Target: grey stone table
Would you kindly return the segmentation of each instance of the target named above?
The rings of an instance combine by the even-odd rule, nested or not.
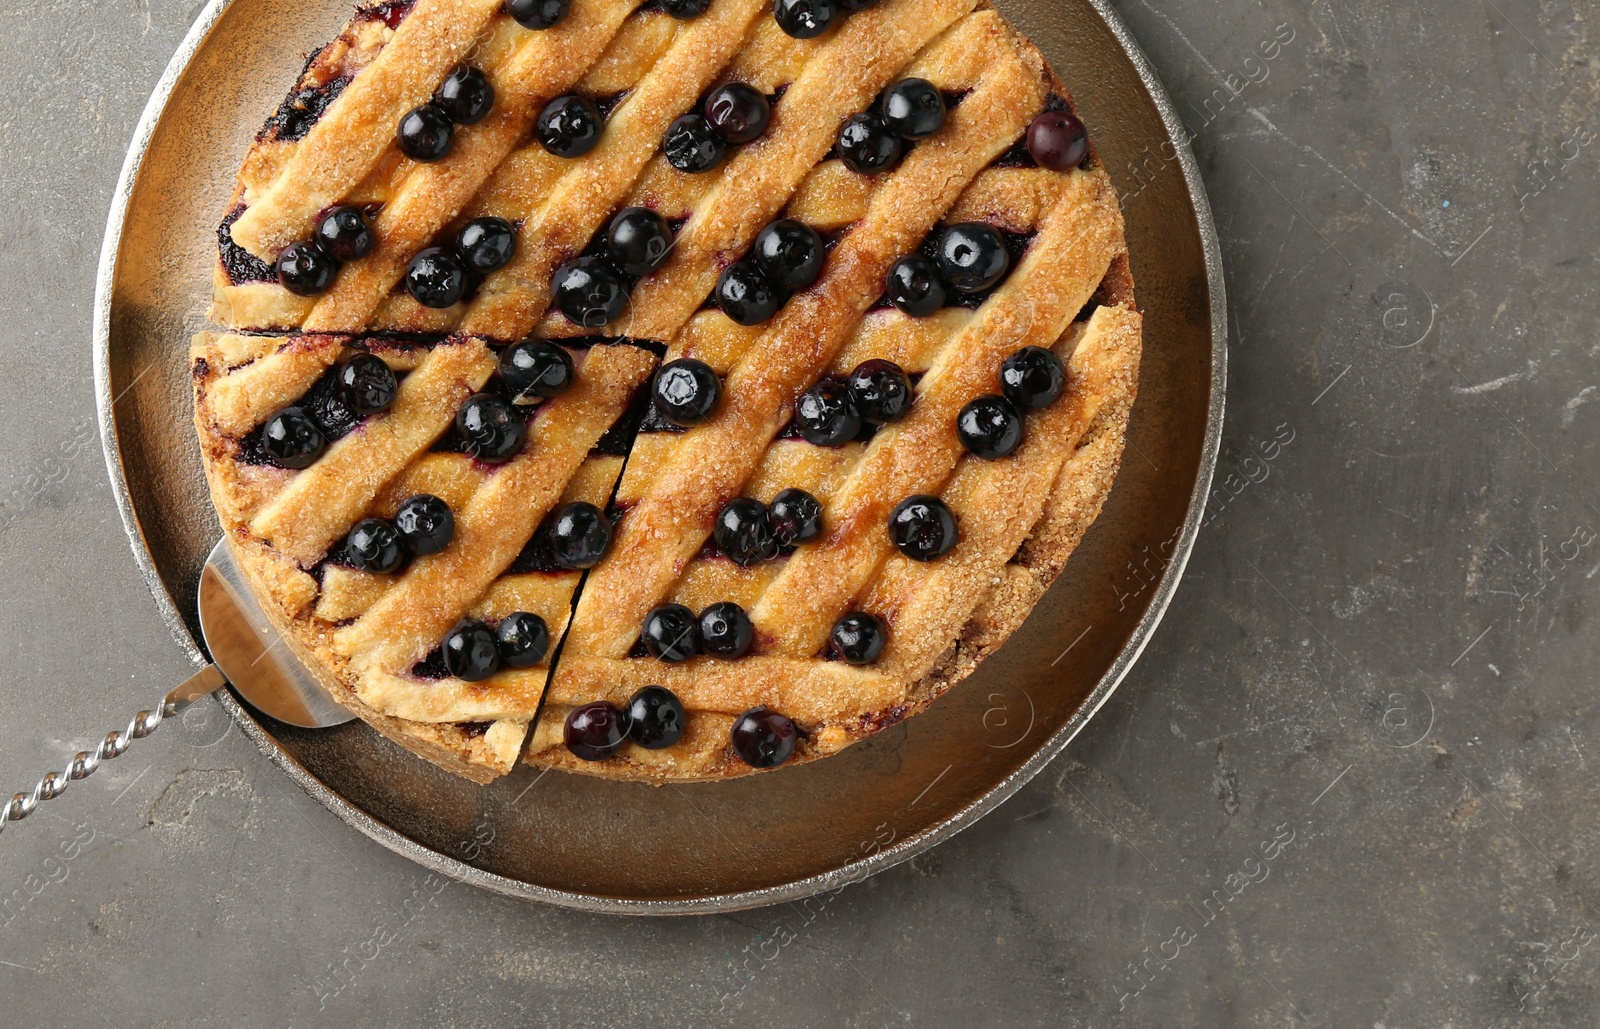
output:
[[[1122,0],[1118,5],[1176,96],[1208,183],[1230,279],[1232,382],[1219,484],[1184,585],[1149,650],[1107,707],[1062,758],[994,815],[921,858],[815,904],[693,920],[627,921],[530,906],[432,877],[350,830],[287,782],[210,702],[0,840],[0,1023],[6,1025],[610,1025],[1593,1026],[1600,1011],[1599,722],[1590,659],[1600,639],[1600,385],[1595,253],[1600,174],[1596,5],[1575,0],[1218,0]],[[130,560],[93,434],[89,338],[93,276],[108,199],[138,112],[198,8],[191,0],[4,0],[0,5],[0,325],[0,788],[17,789],[186,673]]]

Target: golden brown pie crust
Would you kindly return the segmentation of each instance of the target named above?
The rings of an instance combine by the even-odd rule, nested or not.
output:
[[[723,778],[752,771],[729,748],[729,727],[741,712],[764,703],[795,719],[803,734],[791,762],[823,757],[912,715],[970,672],[1021,624],[1098,514],[1118,470],[1143,345],[1116,196],[1096,157],[1066,174],[1003,159],[1046,103],[1071,101],[1041,55],[988,5],[969,0],[883,0],[815,40],[790,39],[772,22],[768,0],[715,0],[700,17],[682,22],[630,0],[577,0],[555,29],[527,32],[487,0],[417,0],[396,29],[366,13],[309,61],[296,89],[348,81],[301,139],[270,122],[245,159],[230,209],[232,242],[264,260],[298,238],[330,203],[371,204],[379,246],[313,299],[217,267],[212,319],[232,331],[200,333],[193,343],[196,424],[214,503],[247,576],[291,648],[340,701],[386,736],[446,769],[486,783],[518,760],[601,776],[659,781]],[[531,334],[570,341],[580,371],[573,389],[537,409],[526,449],[498,468],[432,449],[462,402],[492,377],[496,345]],[[337,361],[361,349],[405,372],[398,399],[298,473],[250,461],[241,441],[276,410],[297,400]],[[980,220],[1028,240],[1008,279],[976,309],[949,308],[922,320],[875,307],[887,266],[942,224]],[[645,204],[684,225],[665,264],[635,285],[626,314],[600,331],[576,327],[550,308],[551,272],[585,246],[617,208]],[[863,443],[830,450],[778,437],[799,392],[868,358],[888,358],[921,377],[912,414]],[[837,236],[820,279],[762,325],[746,329],[702,305],[719,273],[780,215]],[[1068,390],[1050,407],[1028,414],[1023,447],[999,462],[966,456],[952,431],[956,411],[994,386],[1001,359],[1027,344],[1052,347],[1069,369]],[[860,176],[829,155],[838,125],[895,80],[922,76],[958,100],[941,129],[888,174]],[[544,664],[475,683],[417,678],[411,669],[463,614],[493,619],[518,609],[540,613],[561,645]],[[519,224],[519,254],[455,308],[425,309],[396,287],[411,255],[454,226],[484,214]],[[826,534],[787,557],[746,568],[700,554],[717,508],[739,494],[765,500],[789,485],[807,488],[824,502]],[[667,358],[697,357],[726,377],[720,413],[688,432],[639,434],[625,459],[593,450],[654,372],[657,354],[622,337],[664,343]],[[658,152],[666,127],[714,86],[732,79],[780,96],[767,133],[706,174],[679,173]],[[631,745],[602,762],[578,761],[561,741],[570,708],[601,698],[620,703],[646,683],[670,687],[690,711],[684,739],[661,751]],[[358,518],[385,515],[418,491],[444,497],[458,518],[452,545],[387,577],[322,560]],[[757,652],[732,662],[703,656],[675,666],[631,655],[645,611],[669,599],[698,609],[725,598],[742,603],[758,628]],[[498,95],[489,119],[458,130],[450,157],[429,165],[406,160],[393,145],[393,125],[463,59],[486,71]],[[589,573],[506,572],[546,512],[576,498],[619,512],[606,558]],[[528,135],[545,100],[572,91],[618,98],[598,148],[577,161],[551,157]],[[893,552],[883,522],[897,500],[916,492],[938,493],[958,516],[962,542],[941,560],[923,565]],[[876,663],[860,668],[819,656],[834,619],[856,608],[880,614],[890,643]]]

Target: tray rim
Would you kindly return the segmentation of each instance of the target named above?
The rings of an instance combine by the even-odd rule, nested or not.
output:
[[[425,868],[496,893],[592,913],[642,915],[714,914],[768,906],[843,888],[907,860],[965,830],[1010,797],[1057,757],[1102,707],[1144,651],[1175,594],[1197,538],[1220,449],[1227,377],[1227,310],[1220,244],[1203,181],[1188,141],[1188,133],[1153,66],[1108,0],[1087,0],[1132,63],[1172,143],[1196,223],[1204,259],[1211,320],[1211,369],[1207,420],[1195,482],[1173,552],[1146,609],[1123,648],[1065,724],[1041,744],[1023,764],[945,820],[870,855],[829,870],[775,886],[688,898],[649,900],[554,889],[486,871],[418,843],[356,807],[297,762],[228,688],[216,691],[217,700],[255,745],[302,789],[345,822],[379,844]],[[93,315],[93,367],[98,426],[110,485],[138,570],[170,635],[197,669],[209,663],[165,584],[145,538],[127,481],[115,419],[111,375],[111,304],[116,265],[129,203],[148,148],[176,83],[232,0],[208,0],[159,78],[135,128],[112,197],[97,273]]]

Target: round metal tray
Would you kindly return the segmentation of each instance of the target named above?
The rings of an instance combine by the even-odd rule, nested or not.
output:
[[[1104,0],[999,0],[998,7],[1038,44],[1069,86],[1124,200],[1132,265],[1146,329],[1141,384],[1120,476],[1102,514],[1052,590],[1006,646],[928,711],[828,760],[732,782],[655,787],[522,769],[486,788],[473,785],[411,757],[357,722],[331,730],[301,731],[260,719],[224,690],[220,702],[266,755],[344,821],[419,864],[491,890],[591,911],[655,914],[726,911],[796,899],[879,872],[955,834],[1004,801],[1058,754],[1105,701],[1147,643],[1173,593],[1198,529],[1219,443],[1225,376],[1225,307],[1217,238],[1183,127],[1148,63]],[[195,599],[202,562],[218,534],[192,429],[187,339],[204,325],[218,221],[242,153],[311,48],[336,34],[349,12],[348,0],[214,0],[201,14],[160,81],[138,125],[112,205],[99,275],[94,341],[100,424],[113,488],[141,570],[176,641],[200,664]]]

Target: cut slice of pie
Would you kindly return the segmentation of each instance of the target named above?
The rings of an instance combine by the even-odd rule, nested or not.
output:
[[[215,506],[248,576],[295,652],[340,700],[388,737],[450,770],[487,782],[516,762],[652,781],[720,778],[829,754],[919,711],[1019,627],[1097,515],[1115,476],[1137,382],[1141,337],[1116,196],[1061,83],[996,10],[970,0],[431,0],[362,7],[337,40],[316,52],[249,152],[221,227],[211,316],[228,331],[200,334],[193,347],[197,427]]]

